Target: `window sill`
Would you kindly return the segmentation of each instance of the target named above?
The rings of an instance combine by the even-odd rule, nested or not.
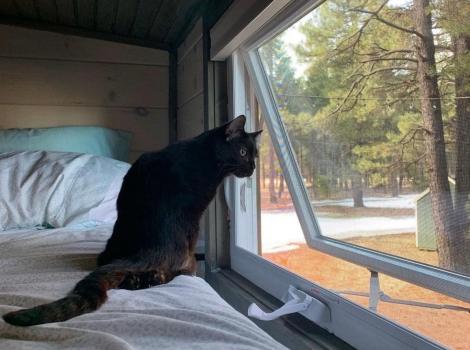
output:
[[[285,316],[277,320],[266,322],[252,319],[252,321],[276,340],[285,346],[292,349],[325,349],[329,350],[346,349],[353,349],[352,347],[338,338],[299,314],[294,314]],[[206,280],[226,301],[238,311],[245,315],[250,304],[254,302],[259,305],[265,310],[273,311],[283,305],[282,303],[235,272],[231,270],[224,269],[216,272],[210,272],[206,274]]]

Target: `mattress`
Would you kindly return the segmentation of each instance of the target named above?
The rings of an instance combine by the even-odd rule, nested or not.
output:
[[[0,319],[0,349],[152,349],[285,349],[247,318],[232,308],[202,278],[190,276],[179,276],[167,284],[137,291],[113,290],[108,292],[109,299],[100,310],[71,319],[65,322],[48,324],[24,328],[12,326]],[[34,230],[19,230],[0,232],[0,314],[21,308],[30,307],[63,297],[76,283],[95,267],[96,255],[102,250],[113,226],[105,225],[94,228],[69,228]]]

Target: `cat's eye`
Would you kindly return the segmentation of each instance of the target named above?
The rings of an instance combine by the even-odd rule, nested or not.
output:
[[[246,148],[241,148],[240,151],[240,155],[243,157],[245,157],[247,153],[247,152]]]

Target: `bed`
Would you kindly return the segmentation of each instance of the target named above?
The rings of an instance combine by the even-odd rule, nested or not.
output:
[[[95,260],[111,233],[116,214],[114,204],[122,179],[129,165],[109,158],[85,154],[37,151],[0,153],[0,314],[51,301],[63,296],[83,277],[95,267]],[[137,291],[113,290],[108,292],[109,299],[100,310],[62,322],[24,328],[12,326],[0,320],[0,349],[228,349],[285,349],[247,318],[233,309],[201,278],[194,276],[179,276],[167,284]]]

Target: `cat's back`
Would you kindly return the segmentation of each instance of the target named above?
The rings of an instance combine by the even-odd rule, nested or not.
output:
[[[198,153],[197,140],[191,139],[190,140],[182,141],[168,146],[161,150],[153,152],[147,152],[141,155],[134,163],[129,170],[125,178],[124,183],[128,182],[147,191],[151,188],[159,188],[163,190],[178,189],[182,182],[186,182],[187,178],[191,173],[191,169],[197,161]]]

